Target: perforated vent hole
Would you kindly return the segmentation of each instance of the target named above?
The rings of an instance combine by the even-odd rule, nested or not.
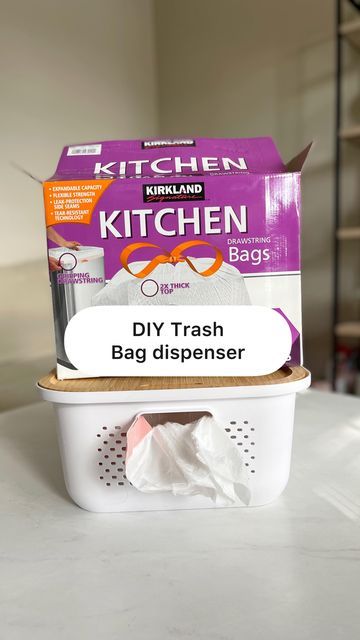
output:
[[[237,446],[242,448],[241,451],[243,455],[244,464],[251,473],[255,473],[254,463],[255,459],[255,455],[248,455],[249,453],[253,454],[255,445],[255,427],[250,425],[248,420],[231,419],[225,427],[225,431],[229,437]],[[248,442],[250,438],[252,442]],[[249,449],[249,445],[253,448]],[[238,426],[240,424],[243,426]]]
[[[119,424],[113,427],[105,426],[101,426],[101,432],[96,434],[96,438],[105,437],[102,441],[101,447],[97,447],[97,467],[102,475],[98,475],[99,481],[103,482],[105,487],[123,487],[126,483],[126,478],[123,460],[126,450],[126,432]],[[102,469],[105,464],[106,468]]]

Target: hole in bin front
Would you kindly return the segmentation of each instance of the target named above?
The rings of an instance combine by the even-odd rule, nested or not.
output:
[[[255,474],[255,470],[253,468],[255,455],[249,456],[249,449],[242,445],[249,446],[249,437],[254,439],[254,434],[249,434],[250,430],[255,431],[254,427],[250,427],[249,420],[237,419],[221,419],[221,425],[234,446],[241,447],[240,451],[241,455],[242,463],[246,469],[247,473]],[[169,422],[184,425],[194,422],[205,416],[213,417],[209,411],[189,411],[187,412],[166,412],[141,413],[136,417],[145,419],[152,428],[158,425],[165,425]],[[255,444],[252,440],[251,445]],[[244,443],[242,440],[244,437]]]
[[[97,447],[97,474],[102,473],[102,475],[97,475],[98,479],[107,487],[117,486],[122,488],[128,482],[125,473],[125,465],[120,466],[125,460],[127,430],[122,426],[117,425],[113,427],[107,426],[102,426],[99,433],[97,434],[97,438],[101,437],[102,433],[106,432],[106,440],[102,440],[102,447]],[[184,425],[199,419],[204,416],[210,416],[211,414],[205,411],[190,411],[186,412],[175,412],[142,414],[152,427],[169,422],[177,422]],[[105,474],[110,474],[105,476],[101,468],[104,464],[109,465],[105,470]],[[110,476],[111,471],[116,474]]]
[[[160,424],[164,424],[167,422],[172,422],[185,425],[189,423],[194,422],[202,417],[207,416],[211,416],[211,413],[207,411],[198,411],[194,412],[173,412],[161,413],[141,414],[141,416],[145,418],[152,428]]]

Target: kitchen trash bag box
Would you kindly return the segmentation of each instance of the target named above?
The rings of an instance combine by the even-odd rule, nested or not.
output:
[[[57,375],[59,379],[84,377],[69,361],[64,348],[64,335],[67,324],[76,312],[93,305],[188,305],[203,304],[264,305],[275,309],[287,319],[292,333],[292,348],[288,360],[289,365],[302,364],[300,248],[300,172],[311,145],[285,166],[270,137],[246,139],[209,139],[205,138],[137,141],[108,141],[65,147],[53,177],[43,183],[49,266],[53,302],[57,356]]]

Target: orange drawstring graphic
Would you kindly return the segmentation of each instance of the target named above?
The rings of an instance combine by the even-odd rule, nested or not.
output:
[[[181,243],[169,252],[154,244],[145,242],[133,243],[124,248],[120,255],[120,262],[128,273],[138,278],[143,278],[147,276],[160,264],[171,264],[175,265],[180,262],[186,262],[191,269],[196,273],[204,277],[210,276],[217,272],[223,262],[223,257],[221,251],[206,241],[196,240]],[[197,246],[206,246],[212,248],[215,252],[215,259],[213,264],[208,268],[203,271],[198,271],[188,256],[183,255],[183,252]],[[158,255],[151,259],[145,267],[137,273],[132,272],[128,265],[128,261],[132,253],[137,250],[144,248],[155,248],[161,251]]]

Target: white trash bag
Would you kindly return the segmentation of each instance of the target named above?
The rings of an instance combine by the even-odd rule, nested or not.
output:
[[[210,416],[205,416],[196,421],[185,425],[171,422],[153,427],[141,415],[127,431],[126,477],[136,489],[145,493],[170,492],[174,495],[184,496],[197,495],[206,496],[219,506],[230,506],[235,503],[249,504],[250,495],[248,484],[248,479],[240,451],[229,438],[222,427]]]
[[[149,263],[145,261],[129,263],[130,273],[124,268],[118,271],[104,288],[92,298],[93,305],[212,305],[249,305],[250,301],[244,278],[235,267],[224,262],[214,274],[206,278],[201,273],[209,269],[214,262],[212,258],[190,258],[198,272],[191,269],[186,261],[175,264],[160,264],[154,268],[150,275],[140,278],[136,277],[132,274],[140,273]]]

